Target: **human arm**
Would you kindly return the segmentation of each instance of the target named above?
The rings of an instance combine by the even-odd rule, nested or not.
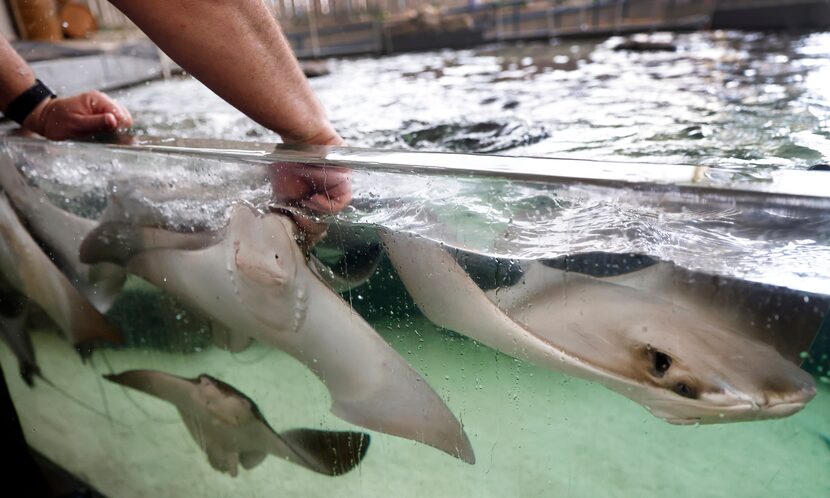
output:
[[[339,145],[343,141],[329,122],[322,106],[313,93],[275,18],[261,0],[110,0],[176,62],[225,100],[262,125],[280,134],[285,142],[326,145]]]
[[[314,94],[275,18],[261,0],[110,0],[113,4],[128,16],[170,57],[217,94],[263,126],[279,133],[285,142],[298,144],[341,145],[343,141],[328,120],[323,107]],[[352,197],[350,174],[342,169],[306,167],[300,164],[277,164],[271,166],[270,175],[275,202],[291,206],[301,206],[321,213],[337,213],[348,205]],[[325,225],[298,216],[294,218],[313,240],[319,239],[325,230]]]
[[[24,120],[21,124],[24,128],[50,139],[59,140],[70,138],[81,138],[95,133],[111,131],[132,125],[132,118],[127,110],[100,92],[94,91],[67,98],[48,98],[40,102]],[[0,36],[0,65],[3,69],[0,73],[0,109],[5,114],[10,104],[18,97],[35,84],[35,76],[32,70],[13,48],[4,37]]]

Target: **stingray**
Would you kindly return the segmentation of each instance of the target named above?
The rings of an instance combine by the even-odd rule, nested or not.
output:
[[[37,242],[47,248],[47,253],[56,265],[85,297],[101,312],[105,313],[117,298],[125,280],[125,272],[117,266],[105,264],[91,266],[81,263],[79,259],[79,248],[82,241],[99,223],[74,215],[54,206],[41,191],[29,185],[20,172],[11,164],[0,166],[0,182],[17,213],[26,224]]]
[[[0,274],[11,287],[41,307],[57,325],[71,345],[77,349],[84,357],[91,353],[91,348],[94,343],[101,341],[117,344],[121,342],[120,336],[108,321],[85,299],[56,267],[26,230],[15,213],[4,192],[0,191]]]
[[[309,429],[295,429],[279,433],[272,429],[253,400],[231,386],[211,376],[203,374],[192,380],[153,370],[134,370],[115,375],[104,375],[109,381],[138,390],[171,403],[177,408],[190,434],[207,455],[210,464],[215,470],[237,476],[239,465],[249,470],[257,466],[270,454],[324,475],[335,476],[345,474],[360,464],[368,449],[371,436],[358,432],[339,432]]]
[[[830,297],[797,292],[784,288],[693,272],[668,262],[657,262],[645,268],[605,278],[607,282],[622,285],[657,295],[677,305],[703,312],[716,313],[725,323],[747,335],[774,346],[784,357],[797,364],[802,362],[804,353],[808,351],[820,331],[822,321],[830,310]]]
[[[411,235],[384,231],[380,234],[391,260],[408,291],[425,316],[438,325],[459,332],[507,354],[547,368],[597,382],[647,407],[654,415],[676,424],[713,423],[781,417],[798,412],[816,393],[814,379],[770,345],[735,330],[718,317],[702,309],[691,310],[653,294],[587,276],[560,271],[537,262],[530,263],[515,284],[483,292],[439,243]]]
[[[89,235],[81,247],[81,260],[87,263],[113,262],[169,292],[184,303],[205,313],[233,343],[244,344],[250,337],[286,352],[304,364],[324,382],[332,398],[331,410],[337,416],[356,425],[428,444],[470,463],[474,462],[473,450],[460,423],[429,384],[353,310],[309,269],[306,259],[296,243],[297,227],[286,215],[275,213],[262,214],[245,205],[237,205],[232,208],[228,225],[219,232],[174,233],[163,229],[115,222],[103,224]]]

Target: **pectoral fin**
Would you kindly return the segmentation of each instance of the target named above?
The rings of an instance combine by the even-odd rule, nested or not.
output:
[[[131,370],[119,374],[103,375],[106,380],[129,387],[160,398],[173,404],[181,410],[186,409],[189,405],[191,395],[196,388],[195,384],[189,380],[155,371],[149,370]]]
[[[212,231],[208,232],[182,233],[169,231],[161,228],[140,226],[119,222],[109,222],[101,225],[88,234],[82,243],[80,249],[80,258],[82,263],[91,264],[108,262],[124,266],[132,257],[145,251],[163,249],[194,250],[204,249],[220,242],[222,238],[221,233]]]

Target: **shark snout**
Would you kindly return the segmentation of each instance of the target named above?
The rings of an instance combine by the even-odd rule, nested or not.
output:
[[[797,374],[787,377],[770,377],[759,392],[755,393],[750,400],[753,409],[775,416],[785,416],[796,412],[816,396],[816,387],[812,376],[799,369]]]
[[[785,417],[797,413],[816,396],[816,386],[813,377],[800,369],[783,372],[779,371],[762,377],[756,375],[754,382],[742,389],[740,385],[721,383],[719,390],[705,393],[697,400],[666,398],[651,400],[650,405],[653,413],[673,424],[718,423],[768,419]]]
[[[778,405],[796,403],[805,404],[814,398],[816,394],[816,388],[814,384],[810,384],[801,386],[785,393],[768,393],[761,396],[757,401],[758,406],[762,408],[770,407],[774,407]]]

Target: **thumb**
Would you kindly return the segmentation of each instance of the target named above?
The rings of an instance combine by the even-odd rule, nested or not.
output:
[[[77,116],[75,119],[75,130],[80,133],[92,133],[100,131],[112,131],[117,129],[118,121],[115,115],[111,113],[106,113],[102,114]]]

